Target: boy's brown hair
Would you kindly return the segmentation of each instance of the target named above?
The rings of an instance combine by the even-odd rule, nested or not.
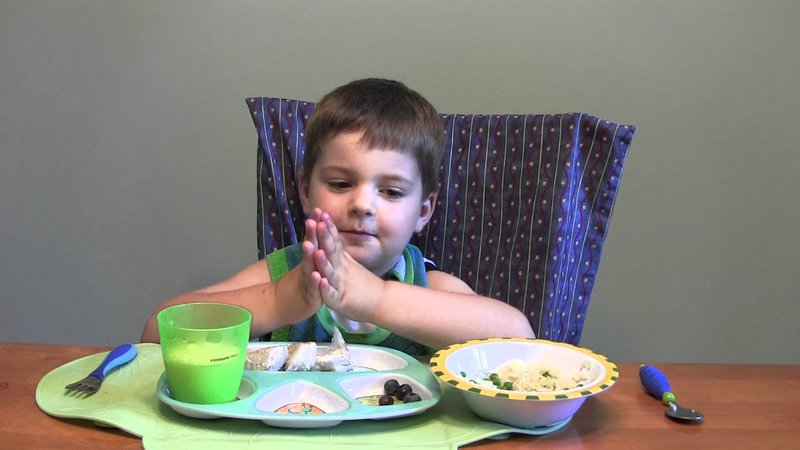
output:
[[[444,150],[444,128],[440,117],[434,107],[422,96],[398,81],[370,78],[354,81],[335,89],[323,97],[317,104],[305,131],[305,153],[303,158],[302,177],[310,176],[322,146],[339,133],[361,131],[365,134],[362,139],[369,149],[379,148],[395,150],[409,155],[415,159],[420,172],[424,196],[438,191],[439,170]]]

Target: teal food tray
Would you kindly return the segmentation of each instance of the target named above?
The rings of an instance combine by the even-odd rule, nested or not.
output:
[[[259,420],[270,426],[289,428],[310,428],[331,427],[350,420],[375,420],[395,418],[418,414],[436,405],[441,398],[440,385],[428,367],[407,354],[387,348],[353,344],[347,345],[354,369],[350,372],[288,371],[273,371],[245,370],[236,400],[228,403],[207,405],[182,402],[171,398],[166,373],[162,373],[156,387],[158,396],[161,401],[180,414],[188,417],[204,419],[229,418]],[[406,383],[421,397],[420,401],[408,403],[398,402],[392,405],[379,406],[377,400],[384,392],[384,383],[391,378],[402,384]],[[287,342],[269,342],[265,343],[250,343],[247,350],[252,351],[268,346],[291,345]],[[318,355],[329,351],[329,345],[317,345]]]

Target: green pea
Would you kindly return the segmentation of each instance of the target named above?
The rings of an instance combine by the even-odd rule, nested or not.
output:
[[[501,384],[500,378],[498,374],[494,373],[491,373],[489,377],[490,381],[495,385],[500,386]]]
[[[513,386],[512,382],[508,381],[507,381],[503,383],[502,388],[506,390],[513,390]]]

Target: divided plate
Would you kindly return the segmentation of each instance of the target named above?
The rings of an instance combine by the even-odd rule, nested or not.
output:
[[[439,383],[428,368],[409,355],[393,349],[364,345],[348,344],[348,349],[355,368],[352,372],[307,372],[261,371],[245,370],[236,401],[227,403],[207,405],[180,402],[170,396],[166,373],[162,373],[157,384],[157,392],[160,400],[180,414],[195,418],[209,419],[226,417],[242,419],[259,420],[270,426],[293,428],[310,428],[335,426],[345,420],[386,419],[419,414],[435,405],[441,398]],[[383,384],[390,379],[396,379],[400,384],[408,383],[422,399],[418,402],[379,406],[376,399],[383,394]],[[253,350],[269,346],[292,344],[287,342],[261,342],[249,344],[248,349]],[[318,345],[318,352],[328,351],[328,345]]]

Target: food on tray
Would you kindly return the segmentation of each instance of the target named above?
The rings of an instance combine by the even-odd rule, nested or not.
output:
[[[331,344],[327,349],[319,348],[315,342],[301,342],[284,345],[269,346],[248,352],[244,369],[251,370],[280,371],[325,371],[348,372],[352,370],[352,362],[344,338],[338,329],[334,328]]]
[[[317,346],[315,342],[293,343],[288,347],[288,356],[284,365],[283,369],[287,371],[307,371],[311,370],[316,362],[317,354]]]
[[[266,347],[253,351],[248,351],[245,366],[246,370],[254,370],[277,371],[282,369],[288,357],[289,351],[289,346],[284,345]]]
[[[401,384],[395,379],[389,379],[384,384],[384,395],[381,395],[378,400],[378,405],[385,406],[394,404],[396,400],[405,403],[411,403],[421,401],[421,396],[413,391],[413,389],[408,383]]]
[[[546,392],[566,390],[583,386],[585,382],[589,380],[591,367],[591,363],[587,361],[583,363],[575,374],[570,377],[558,373],[553,369],[538,363],[527,363],[515,358],[496,368],[478,384],[490,385],[499,389],[529,392]]]

